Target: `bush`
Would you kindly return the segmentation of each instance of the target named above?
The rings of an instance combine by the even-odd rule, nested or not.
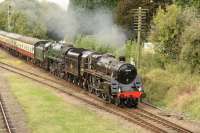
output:
[[[91,36],[87,36],[83,37],[79,36],[75,41],[75,45],[76,47],[88,49],[96,51],[102,53],[115,53],[114,51],[115,48],[112,46],[103,42],[97,41],[97,39],[95,39],[95,38]]]
[[[137,43],[135,42],[129,41],[125,44],[124,48],[125,46],[125,56],[127,61],[131,63],[135,63],[137,59]]]
[[[172,85],[172,83],[167,79],[170,79],[170,75],[166,71],[159,69],[155,69],[153,70],[147,74],[145,75],[143,80],[144,80],[145,91],[147,94],[147,100],[157,105],[164,105],[164,101],[162,100],[164,100],[166,95],[168,91]]]
[[[183,24],[179,17],[181,13],[181,9],[174,5],[171,6],[167,7],[166,12],[165,11],[160,9],[157,14],[154,18],[154,26],[152,32],[150,36],[150,40],[155,44],[155,51],[160,54],[164,56],[166,58],[172,60],[178,60],[182,45],[179,43],[180,39],[181,33],[183,30]]]
[[[184,46],[181,52],[181,59],[182,59],[184,63],[188,64],[192,73],[197,72],[195,73],[200,73],[200,21],[196,21],[191,24],[191,26],[188,26],[183,34],[181,38],[182,41],[181,42]]]
[[[144,83],[145,91],[147,94],[147,100],[151,102],[156,105],[168,107],[172,109],[176,107],[175,111],[182,111],[186,110],[187,112],[192,111],[192,106],[191,108],[187,109],[188,104],[191,103],[191,106],[198,104],[196,102],[199,104],[198,100],[194,100],[198,98],[199,98],[199,90],[200,82],[199,84],[200,79],[199,75],[192,75],[187,71],[182,72],[184,71],[179,70],[179,66],[175,65],[167,65],[165,70],[159,69],[155,69],[149,70],[149,72],[143,75],[143,79]],[[194,101],[193,103],[190,101]],[[200,106],[196,107],[199,108],[199,107]],[[199,117],[200,119],[200,114]]]
[[[183,7],[192,6],[197,7],[195,8],[200,9],[200,1],[198,0],[175,0],[175,2],[179,5]]]

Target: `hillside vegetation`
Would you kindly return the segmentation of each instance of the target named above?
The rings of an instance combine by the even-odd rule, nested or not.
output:
[[[142,69],[140,70],[143,76],[145,86],[147,94],[147,100],[159,106],[166,107],[174,111],[179,111],[184,112],[194,118],[200,120],[200,114],[197,112],[200,112],[200,47],[200,21],[198,17],[198,12],[195,8],[191,7],[184,8],[176,5],[172,5],[167,7],[166,11],[162,10],[159,10],[153,21],[154,23],[152,31],[149,40],[153,42],[154,46],[155,53],[144,53],[142,63]]]

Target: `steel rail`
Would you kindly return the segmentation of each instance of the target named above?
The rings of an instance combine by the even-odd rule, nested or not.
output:
[[[146,110],[139,108],[139,112],[136,113],[136,114],[141,116],[142,117],[146,118],[150,120],[160,124],[164,126],[169,128],[178,132],[185,133],[191,133],[193,132],[176,124],[169,121],[154,114]]]
[[[4,108],[4,103],[3,105],[1,94],[0,97],[0,107],[1,113],[3,117],[3,122],[4,120],[5,127],[8,133],[12,133],[11,127],[7,116],[6,113],[6,112]]]

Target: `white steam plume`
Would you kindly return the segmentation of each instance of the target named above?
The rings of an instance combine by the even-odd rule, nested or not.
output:
[[[53,36],[55,35],[61,39],[64,39],[64,37],[68,38],[73,40],[77,35],[82,34],[86,34],[94,36],[97,40],[102,41],[109,44],[114,44],[118,46],[120,46],[125,43],[126,39],[126,36],[121,28],[115,24],[114,23],[113,19],[113,15],[111,11],[104,9],[98,9],[94,11],[88,12],[83,11],[83,9],[79,9],[75,8],[70,4],[70,6],[68,9],[69,1],[67,0],[33,0],[29,1],[25,0],[15,0],[15,7],[19,10],[21,10],[28,15],[30,21],[37,21],[38,18],[45,22],[47,26],[48,32],[52,34]]]
[[[126,40],[126,36],[123,31],[120,27],[114,24],[113,19],[112,12],[108,10],[102,9],[98,9],[94,11],[89,12],[85,12],[81,9],[74,8],[72,4],[70,4],[70,6],[68,10],[64,10],[58,9],[57,10],[49,8],[46,12],[44,18],[48,26],[48,30],[51,32],[55,33],[58,37],[62,38],[66,36],[66,38],[71,39],[72,39],[76,36],[81,33],[86,34],[93,35],[97,40],[102,41],[109,44],[115,44],[118,46],[124,44]],[[53,2],[57,4],[58,5],[66,5],[66,2],[69,6],[69,3],[63,0],[58,1],[54,0],[48,0],[49,2]]]
[[[4,0],[0,0],[0,3],[4,2]]]

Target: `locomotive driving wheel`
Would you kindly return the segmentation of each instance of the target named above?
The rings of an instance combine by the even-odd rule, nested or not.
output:
[[[114,103],[116,106],[120,106],[121,104],[121,99],[117,97],[114,99]]]
[[[113,103],[112,100],[111,96],[108,94],[102,93],[102,96],[103,100],[107,101],[109,103]]]
[[[104,93],[102,93],[102,99],[106,101],[107,101],[107,95]]]
[[[93,93],[93,89],[92,86],[89,85],[88,87],[88,91],[91,93]]]
[[[101,96],[101,91],[97,90],[95,90],[95,92],[96,96],[101,97],[102,95]]]
[[[83,79],[83,84],[82,82],[83,86],[83,89],[87,90],[88,88],[88,83],[86,79]]]

